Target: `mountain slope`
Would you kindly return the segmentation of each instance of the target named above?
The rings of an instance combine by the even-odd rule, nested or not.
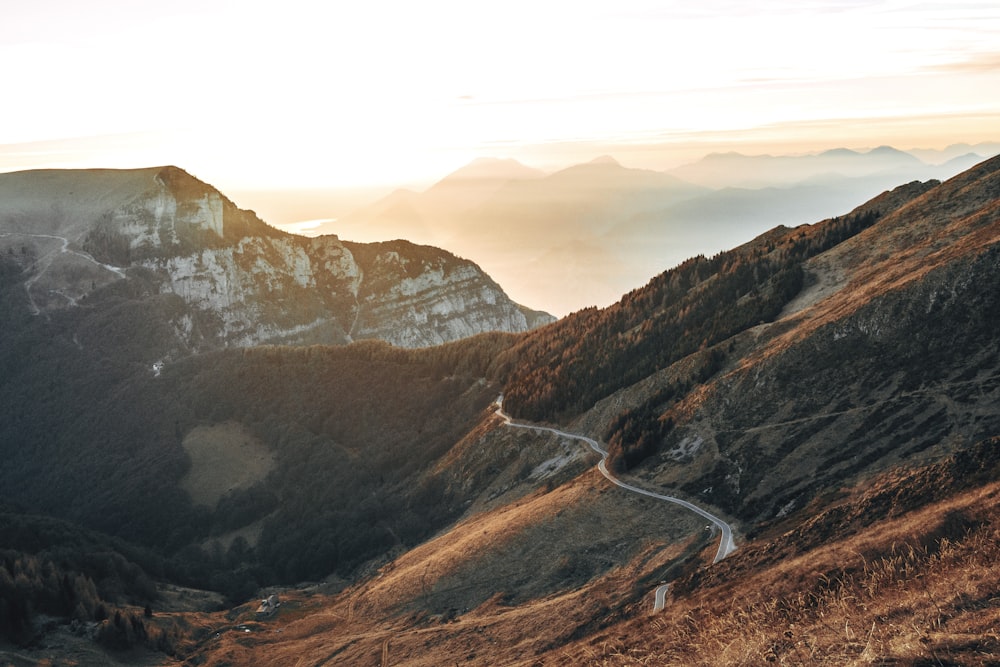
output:
[[[343,664],[437,664],[447,655],[493,664],[744,664],[768,661],[899,659],[994,657],[999,649],[988,630],[997,616],[989,557],[995,549],[996,434],[1000,432],[999,285],[1000,267],[1000,160],[993,159],[946,183],[913,183],[886,193],[840,219],[773,232],[715,258],[698,258],[658,277],[611,308],[580,312],[497,350],[490,373],[503,380],[507,408],[609,441],[631,484],[676,493],[739,519],[738,551],[719,564],[709,566],[716,542],[679,510],[672,519],[606,485],[555,436],[518,429],[516,435],[487,419],[441,461],[446,489],[461,489],[477,498],[455,527],[389,563],[372,577],[336,595],[296,598],[313,611],[287,618],[284,637],[262,634],[239,646],[230,641],[200,651],[208,664],[247,659],[280,661],[291,654]],[[663,616],[648,616],[654,587],[671,580],[672,599]],[[540,450],[549,458],[543,467],[525,457]],[[617,529],[636,524],[631,541]],[[927,612],[927,594],[935,599],[937,614]],[[555,472],[543,487],[544,470]]]
[[[517,525],[530,512],[558,538],[574,528],[537,511],[546,495],[509,508],[506,516],[482,516],[388,566],[367,582],[334,595],[287,592],[294,611],[243,636],[228,634],[193,651],[207,666],[253,661],[277,666],[293,659],[347,665],[434,665],[456,660],[490,665],[639,665],[852,664],[992,664],[1000,654],[995,628],[998,612],[994,593],[999,577],[990,562],[997,556],[997,442],[986,442],[931,466],[875,478],[863,487],[849,488],[771,526],[723,562],[703,569],[686,562],[684,550],[654,546],[616,569],[544,597],[512,604],[503,593],[473,608],[458,607],[430,614],[451,599],[461,604],[472,587],[459,575],[440,583],[444,562],[455,557],[453,539],[469,552],[515,542],[493,518]],[[567,519],[584,522],[590,537],[609,537],[608,526],[576,511],[583,502],[566,488],[547,495],[572,508]],[[667,607],[652,614],[651,590],[665,576],[671,580]],[[598,548],[589,547],[559,559],[557,547],[551,557],[571,573],[576,558],[583,560]],[[482,585],[502,586],[515,578],[481,570]],[[594,508],[607,513],[613,503],[601,497]],[[435,547],[447,552],[444,560],[427,553]],[[644,506],[651,526],[661,518]],[[404,614],[383,609],[403,602]]]
[[[654,616],[637,612],[627,621],[544,656],[545,664],[664,665],[813,664],[989,665],[1000,659],[1000,644],[995,629],[1000,611],[992,594],[999,584],[995,567],[1000,521],[997,510],[997,441],[993,438],[927,467],[875,477],[861,486],[842,490],[768,527],[731,558],[708,571],[699,572],[675,582],[667,609]]]
[[[282,663],[293,658],[332,664],[440,664],[449,658],[492,664],[710,663],[753,664],[767,660],[921,660],[930,655],[995,657],[998,646],[982,638],[996,620],[995,577],[989,562],[996,540],[996,437],[1000,432],[1000,157],[944,182],[903,184],[843,216],[791,229],[779,227],[738,248],[668,270],[608,308],[583,310],[535,332],[483,335],[417,351],[368,342],[339,348],[263,348],[202,354],[153,371],[112,353],[118,341],[74,334],[74,309],[51,310],[51,324],[16,307],[27,295],[17,282],[0,283],[0,305],[13,304],[20,333],[0,346],[0,442],[6,462],[2,489],[44,510],[145,542],[189,578],[246,601],[256,584],[290,583],[335,572],[340,578],[282,589],[283,609],[271,620],[254,619],[250,604],[213,615],[180,614],[182,656],[200,664]],[[187,455],[193,435],[222,432],[261,442],[275,457],[271,472],[203,507],[186,495],[181,480],[202,463]],[[586,447],[548,431],[506,428],[490,405],[502,390],[507,411],[605,441],[628,484],[688,499],[734,525],[738,551],[711,565],[718,541],[695,514],[607,484]],[[673,599],[664,616],[648,617],[653,590],[668,580]],[[49,340],[22,332],[51,326]],[[831,632],[825,617],[845,623]]]
[[[609,439],[622,467],[632,467],[655,484],[682,489],[747,520],[759,520],[807,501],[817,489],[868,471],[993,435],[1000,426],[995,412],[997,363],[996,350],[1000,202],[997,198],[1000,160],[992,159],[944,183],[900,187],[843,218],[793,229],[778,229],[734,251],[692,261],[660,276],[610,309],[580,313],[525,339],[506,353],[511,368],[504,402],[516,416],[564,421],[585,413],[587,428]]]

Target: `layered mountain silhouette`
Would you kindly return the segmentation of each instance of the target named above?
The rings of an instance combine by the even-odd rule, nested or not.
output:
[[[111,651],[139,645],[206,665],[290,662],[444,664],[458,654],[471,663],[741,664],[786,661],[972,662],[996,656],[995,568],[1000,419],[1000,158],[992,158],[944,181],[903,182],[837,217],[795,227],[777,226],[737,247],[668,267],[606,308],[587,308],[532,331],[486,333],[415,351],[369,340],[341,346],[214,346],[206,351],[180,350],[162,367],[149,367],[149,346],[170,330],[154,295],[187,310],[182,294],[165,294],[157,266],[248,238],[239,226],[210,227],[204,186],[175,174],[195,193],[164,228],[145,198],[127,236],[149,244],[83,236],[87,210],[102,211],[118,190],[108,190],[91,209],[53,206],[44,222],[27,232],[25,215],[9,213],[0,274],[4,335],[0,342],[0,486],[3,490],[1,585],[31,603],[3,608],[6,637],[25,646],[40,636],[67,651],[89,641],[82,626]],[[697,197],[705,192],[666,175],[628,170],[604,159],[563,173],[490,185],[490,200],[545,202],[557,184],[588,184],[589,207],[613,206],[626,189],[633,198]],[[505,426],[494,410],[501,393],[505,410],[524,423],[550,425],[602,441],[612,454],[608,466],[634,486],[687,499],[727,519],[735,527],[737,551],[713,565],[719,538],[700,516],[612,485],[593,468],[598,457],[581,443],[553,432]],[[403,244],[342,245],[361,267],[407,258],[423,270],[440,251]],[[41,290],[51,268],[101,284],[78,296],[66,282]],[[227,595],[216,613],[170,587],[182,584]],[[271,620],[255,619],[256,600],[280,586],[282,606]],[[653,589],[671,583],[667,609],[650,617]],[[409,277],[377,273],[376,293],[392,292]],[[266,277],[278,263],[267,244],[254,261]],[[55,237],[21,248],[10,240],[17,234]],[[129,207],[114,199],[109,225]],[[60,620],[46,630],[34,608]],[[54,263],[67,253],[79,268]],[[585,206],[566,218],[587,219]]]
[[[888,146],[862,152],[839,148],[816,155],[788,156],[712,154],[697,162],[664,172],[625,168],[608,156],[545,175],[510,160],[479,160],[447,176],[425,192],[397,191],[377,202],[323,227],[344,237],[369,240],[404,238],[447,248],[477,261],[515,297],[534,293],[560,315],[587,306],[612,304],[619,295],[644,284],[648,277],[697,253],[714,253],[746,241],[779,224],[791,226],[847,212],[885,190],[910,181],[949,178],[996,152],[1000,145],[959,146],[951,153],[926,155],[941,162],[928,162]]]

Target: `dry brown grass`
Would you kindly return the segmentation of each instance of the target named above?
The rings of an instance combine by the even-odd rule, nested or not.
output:
[[[664,542],[646,541],[626,552],[604,551],[600,557],[619,558],[613,566],[576,580],[563,565],[609,536],[642,534],[636,516],[664,525],[664,509],[606,486],[592,473],[547,493],[541,490],[505,507],[476,515],[383,568],[375,577],[336,594],[305,590],[283,594],[284,605],[275,619],[251,624],[250,634],[231,630],[239,622],[252,620],[249,607],[236,614],[198,617],[198,640],[187,656],[203,665],[406,665],[417,667],[458,664],[535,666],[540,665],[977,665],[1000,664],[1000,512],[993,440],[969,455],[912,471],[895,471],[867,481],[862,489],[841,491],[772,526],[720,564],[707,566],[714,548],[703,536],[665,547]],[[652,590],[665,575],[673,580],[672,597],[663,613],[651,614]],[[669,565],[686,557],[686,565],[671,571]]]
[[[302,591],[282,593],[283,605],[274,619],[253,626],[250,633],[223,631],[218,637],[204,629],[191,653],[206,666],[252,662],[261,665],[383,665],[412,665],[532,663],[544,654],[633,614],[647,613],[652,605],[652,590],[667,565],[683,556],[709,561],[716,545],[701,531],[701,522],[672,506],[622,492],[594,472],[548,492],[542,489],[500,509],[474,515],[447,532],[396,559],[370,579],[335,595]],[[248,608],[231,619],[215,619],[221,629],[252,618]]]
[[[656,618],[629,623],[616,641],[598,639],[563,652],[558,664],[643,665],[696,665],[819,664],[842,665],[971,665],[1000,664],[1000,572],[995,565],[1000,557],[1000,515],[995,508],[1000,484],[994,484],[870,528],[844,540],[812,550],[739,580],[738,585],[722,585],[701,589],[686,599],[677,600]],[[959,538],[936,537],[948,521],[958,521],[967,529]],[[742,556],[752,558],[755,550],[766,550],[767,544],[747,548]]]

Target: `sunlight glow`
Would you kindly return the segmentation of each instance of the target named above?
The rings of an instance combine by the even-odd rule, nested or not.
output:
[[[480,154],[549,155],[553,164],[560,162],[558,146],[665,144],[640,166],[667,168],[677,161],[670,144],[706,143],[729,133],[770,138],[778,150],[802,124],[836,121],[846,144],[880,143],[867,128],[872,121],[920,117],[919,132],[896,139],[907,145],[988,139],[991,128],[952,125],[955,116],[1000,114],[999,7],[991,2],[928,4],[900,0],[836,2],[690,3],[631,0],[623,2],[513,1],[501,5],[437,0],[425,2],[318,3],[296,0],[284,4],[180,1],[152,8],[119,0],[99,0],[84,7],[66,0],[42,0],[9,8],[0,31],[0,58],[20,66],[6,69],[5,104],[0,111],[0,170],[37,166],[133,166],[174,162],[222,187],[335,186],[424,183]],[[814,149],[830,148],[828,137],[814,137]],[[45,141],[48,153],[27,148]],[[122,136],[142,137],[132,146]]]

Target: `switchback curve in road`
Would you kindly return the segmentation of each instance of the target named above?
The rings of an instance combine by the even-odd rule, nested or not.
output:
[[[497,415],[503,419],[505,424],[511,427],[550,432],[560,436],[585,442],[594,451],[600,455],[601,459],[597,466],[602,475],[613,484],[631,492],[679,505],[693,512],[706,519],[720,530],[721,534],[720,543],[713,563],[717,563],[737,549],[733,538],[731,526],[722,519],[695,505],[683,499],[646,490],[624,482],[609,472],[606,464],[609,454],[597,441],[587,436],[571,433],[548,427],[514,422],[509,415],[503,412],[502,406],[503,394],[496,399]]]
[[[665,607],[666,601],[666,595],[669,589],[670,584],[663,584],[655,590],[654,612],[659,612]]]

